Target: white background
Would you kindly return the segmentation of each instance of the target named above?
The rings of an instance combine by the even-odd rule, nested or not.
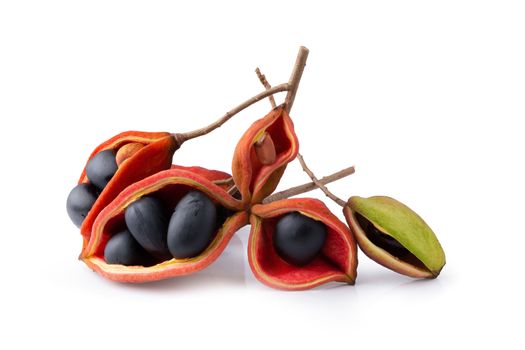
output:
[[[206,2],[134,1],[0,1],[1,235],[0,348],[136,349],[241,348],[245,349],[364,348],[440,349],[485,347],[523,348],[524,298],[524,189],[525,47],[525,4],[521,1],[411,1],[305,2],[263,1],[253,5],[222,0]],[[331,285],[304,292],[279,292],[260,284],[252,275],[246,260],[247,228],[239,232],[221,258],[208,269],[191,276],[145,285],[122,285],[105,280],[78,261],[81,237],[66,215],[65,201],[93,147],[117,133],[126,130],[185,132],[205,125],[262,89],[253,71],[259,65],[273,85],[287,81],[300,44],[312,50],[292,113],[306,161],[320,177],[355,163],[356,174],[329,187],[340,196],[385,194],[398,198],[420,213],[435,230],[447,254],[447,264],[436,281],[415,281],[384,269],[361,254],[356,286]],[[229,170],[233,148],[245,128],[270,109],[266,100],[239,115],[211,136],[186,143],[176,155],[173,162]],[[308,181],[296,163],[291,164],[279,188]],[[340,207],[329,205],[341,217]]]

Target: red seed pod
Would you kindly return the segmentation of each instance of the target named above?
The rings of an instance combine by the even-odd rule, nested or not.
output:
[[[356,278],[357,258],[356,242],[349,228],[334,215],[329,210],[321,201],[309,198],[294,198],[274,202],[269,204],[253,205],[250,218],[251,228],[248,247],[248,255],[251,268],[256,277],[263,283],[274,288],[286,290],[303,290],[312,288],[331,281],[354,284]],[[274,236],[278,220],[285,215],[293,212],[297,212],[314,220],[322,222],[326,227],[326,238],[319,254],[310,262],[303,266],[296,266],[285,261],[277,252],[274,246]]]
[[[83,222],[81,226],[81,232],[84,239],[84,246],[86,245],[90,237],[93,224],[99,213],[123,190],[130,185],[162,170],[169,169],[171,165],[173,154],[179,147],[178,143],[170,133],[164,132],[146,132],[128,131],[117,135],[99,145],[92,153],[87,162],[99,153],[106,150],[112,150],[116,152],[122,147],[131,143],[139,143],[144,146],[135,152],[120,165],[114,175],[104,188]],[[83,170],[78,183],[87,183],[89,180],[86,175],[86,166]]]
[[[244,133],[235,150],[232,165],[232,174],[236,185],[242,197],[242,201],[245,206],[255,203],[259,203],[275,190],[288,163],[296,157],[298,150],[298,141],[293,128],[293,123],[283,106],[278,106],[263,118],[257,121]],[[268,141],[261,143],[257,143],[264,138]],[[257,151],[257,147],[263,147],[262,151]],[[266,158],[271,154],[272,161]],[[262,154],[265,159],[259,159]]]
[[[188,274],[201,270],[209,265],[218,258],[235,232],[248,223],[248,214],[241,210],[241,203],[230,195],[222,188],[203,176],[196,173],[206,174],[211,178],[218,177],[221,173],[199,168],[195,171],[181,170],[179,166],[174,166],[180,169],[172,169],[160,172],[133,184],[120,193],[113,201],[100,212],[94,224],[89,242],[83,251],[80,257],[88,266],[98,273],[107,278],[115,281],[137,283],[159,280]],[[136,200],[144,196],[153,195],[160,199],[172,210],[182,197],[192,190],[197,190],[203,193],[217,205],[224,208],[232,213],[229,217],[223,218],[211,241],[202,253],[192,258],[178,259],[173,258],[152,266],[126,266],[118,264],[108,264],[104,258],[104,249],[108,240],[125,226],[124,213],[127,207]],[[222,173],[221,180],[227,174]]]

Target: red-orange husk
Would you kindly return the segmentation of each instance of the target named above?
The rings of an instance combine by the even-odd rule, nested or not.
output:
[[[273,109],[268,115],[252,124],[242,137],[236,147],[234,154],[232,165],[232,175],[235,181],[236,186],[241,194],[243,205],[248,206],[252,204],[259,203],[274,191],[278,184],[287,164],[296,157],[298,150],[298,140],[294,130],[293,123],[285,109],[281,106]],[[257,155],[254,148],[256,143],[266,131],[270,135],[276,150],[276,156],[275,161],[271,164],[263,164],[257,159]]]
[[[197,173],[185,170],[172,169],[157,173],[128,187],[100,212],[94,224],[91,237],[80,258],[91,268],[98,273],[107,278],[115,281],[137,283],[159,280],[177,276],[186,275],[203,269],[215,261],[222,252],[233,235],[242,227],[248,223],[248,214],[241,210],[241,203],[230,195],[222,188]],[[108,264],[104,261],[103,254],[104,247],[111,234],[111,228],[121,220],[126,207],[132,202],[144,195],[156,192],[168,191],[175,193],[182,188],[186,187],[202,191],[213,200],[223,206],[236,212],[225,221],[210,244],[203,253],[196,257],[188,259],[172,259],[151,267],[131,266]]]
[[[277,201],[269,204],[253,205],[250,220],[252,226],[248,246],[248,255],[251,268],[258,280],[271,287],[284,290],[306,290],[333,281],[354,284],[357,274],[357,249],[355,240],[352,233],[346,225],[342,222],[319,200],[308,198],[295,198]],[[327,238],[319,256],[312,262],[305,266],[300,267],[289,264],[279,257],[274,248],[272,242],[273,231],[277,219],[284,214],[296,211],[309,217],[322,222],[327,226],[328,232]]]

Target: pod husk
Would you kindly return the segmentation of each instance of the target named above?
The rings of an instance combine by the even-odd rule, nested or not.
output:
[[[203,269],[215,261],[220,255],[235,232],[248,223],[248,214],[241,210],[241,203],[230,195],[222,188],[199,174],[191,171],[176,169],[163,171],[142,180],[128,187],[100,212],[94,224],[91,237],[80,258],[92,269],[103,276],[109,279],[122,282],[139,283],[159,280],[189,274]],[[199,256],[186,259],[172,259],[149,267],[108,264],[104,261],[103,253],[106,242],[123,224],[124,209],[135,200],[145,195],[153,194],[167,201],[171,200],[172,207],[186,193],[193,189],[201,191],[215,202],[235,213],[227,219],[218,230],[209,246]]]
[[[320,200],[308,198],[295,198],[277,201],[269,204],[253,205],[250,218],[251,228],[248,247],[248,256],[251,269],[259,281],[271,287],[284,290],[306,290],[333,281],[354,284],[357,276],[357,248],[356,243],[348,227],[335,216],[329,210]],[[311,218],[323,222],[327,227],[327,239],[319,255],[310,263],[304,266],[295,266],[288,263],[279,257],[273,246],[273,235],[277,221],[281,216],[294,211],[298,212]]]
[[[380,264],[396,272],[415,278],[434,278],[438,276],[446,261],[444,252],[435,234],[420,216],[404,204],[392,198],[384,196],[377,196],[366,198],[356,196],[350,198],[343,211],[345,217],[356,238],[360,248],[369,257]],[[417,260],[411,256],[410,262],[395,256],[371,242],[357,220],[355,213],[360,214],[382,232],[389,235],[397,241],[413,255]]]
[[[112,149],[116,151],[120,147],[128,143],[135,142],[144,144],[145,146],[120,165],[116,172],[101,193],[86,217],[80,228],[83,239],[83,250],[90,238],[93,225],[99,213],[127,187],[132,184],[158,172],[170,168],[174,152],[180,147],[171,134],[164,132],[146,132],[128,131],[117,135],[98,146],[89,157],[88,161],[101,151]],[[84,183],[89,181],[86,175],[86,166],[84,168],[77,184]]]
[[[271,111],[268,115],[252,124],[242,137],[236,147],[234,154],[232,165],[232,174],[236,185],[242,197],[243,206],[248,206],[255,203],[259,203],[275,190],[285,170],[287,164],[296,157],[298,150],[298,141],[294,131],[293,123],[283,106],[278,106]],[[265,133],[269,134],[275,147],[276,154],[275,161],[271,164],[263,164],[257,157],[257,153],[255,149],[255,144]]]

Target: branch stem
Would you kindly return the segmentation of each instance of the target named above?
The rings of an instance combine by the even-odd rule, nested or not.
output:
[[[220,127],[235,115],[252,105],[267,97],[272,97],[272,107],[274,104],[273,95],[277,93],[286,91],[288,92],[285,99],[287,113],[291,110],[297,91],[306,63],[309,51],[306,47],[300,46],[296,60],[289,82],[268,88],[269,84],[264,84],[263,80],[265,80],[264,76],[261,77],[258,72],[259,78],[267,88],[266,90],[254,96],[228,112],[223,116],[211,124],[205,127],[184,133],[180,133],[172,134],[181,146],[185,141],[205,135]]]
[[[290,188],[286,190],[279,192],[273,194],[263,200],[264,204],[284,199],[304,193],[317,189],[317,188],[338,180],[350,175],[355,172],[355,168],[353,166],[344,169],[320,179],[315,182],[314,181]],[[342,206],[344,206],[346,203],[341,200],[343,202]]]
[[[305,46],[301,46],[299,50],[293,70],[288,83],[290,87],[286,96],[285,101],[286,107],[286,111],[289,113],[293,105],[298,88],[304,69],[306,65],[306,61],[309,53],[309,51]]]
[[[325,194],[328,197],[336,203],[342,207],[345,207],[346,203],[345,201],[335,195],[330,191],[328,189],[320,180],[316,178],[315,174],[310,170],[306,164],[302,155],[298,153],[297,158],[299,161],[304,172],[306,172],[311,179],[313,183],[319,187]]]
[[[271,86],[267,80],[265,75],[263,74],[262,73],[258,67],[257,67],[255,71],[261,83],[267,90],[271,89]],[[276,107],[276,103],[273,95],[270,95],[268,98],[273,109],[274,108]]]
[[[254,104],[267,97],[279,92],[288,91],[290,87],[289,83],[284,83],[279,85],[275,86],[270,89],[264,91],[252,97],[233,109],[228,112],[222,117],[217,120],[211,124],[205,127],[188,132],[176,134],[174,135],[181,144],[188,140],[205,135],[216,129],[220,127],[235,115],[250,106]]]
[[[338,204],[343,207],[347,204],[344,201],[336,196],[328,190],[325,184],[332,182],[352,174],[356,171],[354,167],[350,167],[323,178],[321,180],[317,179],[312,171],[307,166],[301,154],[296,155],[302,168],[309,176],[312,180],[312,182],[297,186],[274,194],[263,200],[263,203],[268,203],[287,198],[319,188],[331,199]],[[295,86],[295,90],[297,90],[297,84],[299,83],[308,53],[307,49],[303,52],[304,47],[301,47],[295,67],[294,72],[301,70],[300,73],[292,74],[290,81],[291,86]],[[260,70],[259,68],[256,68],[256,73],[261,83],[266,89],[270,89],[271,86],[266,77]],[[275,109],[275,101],[271,95],[270,98],[270,103]],[[293,103],[293,98],[292,96],[292,102],[285,105],[290,108]],[[296,85],[292,85],[292,80],[296,81]],[[301,51],[304,54],[301,56]]]

